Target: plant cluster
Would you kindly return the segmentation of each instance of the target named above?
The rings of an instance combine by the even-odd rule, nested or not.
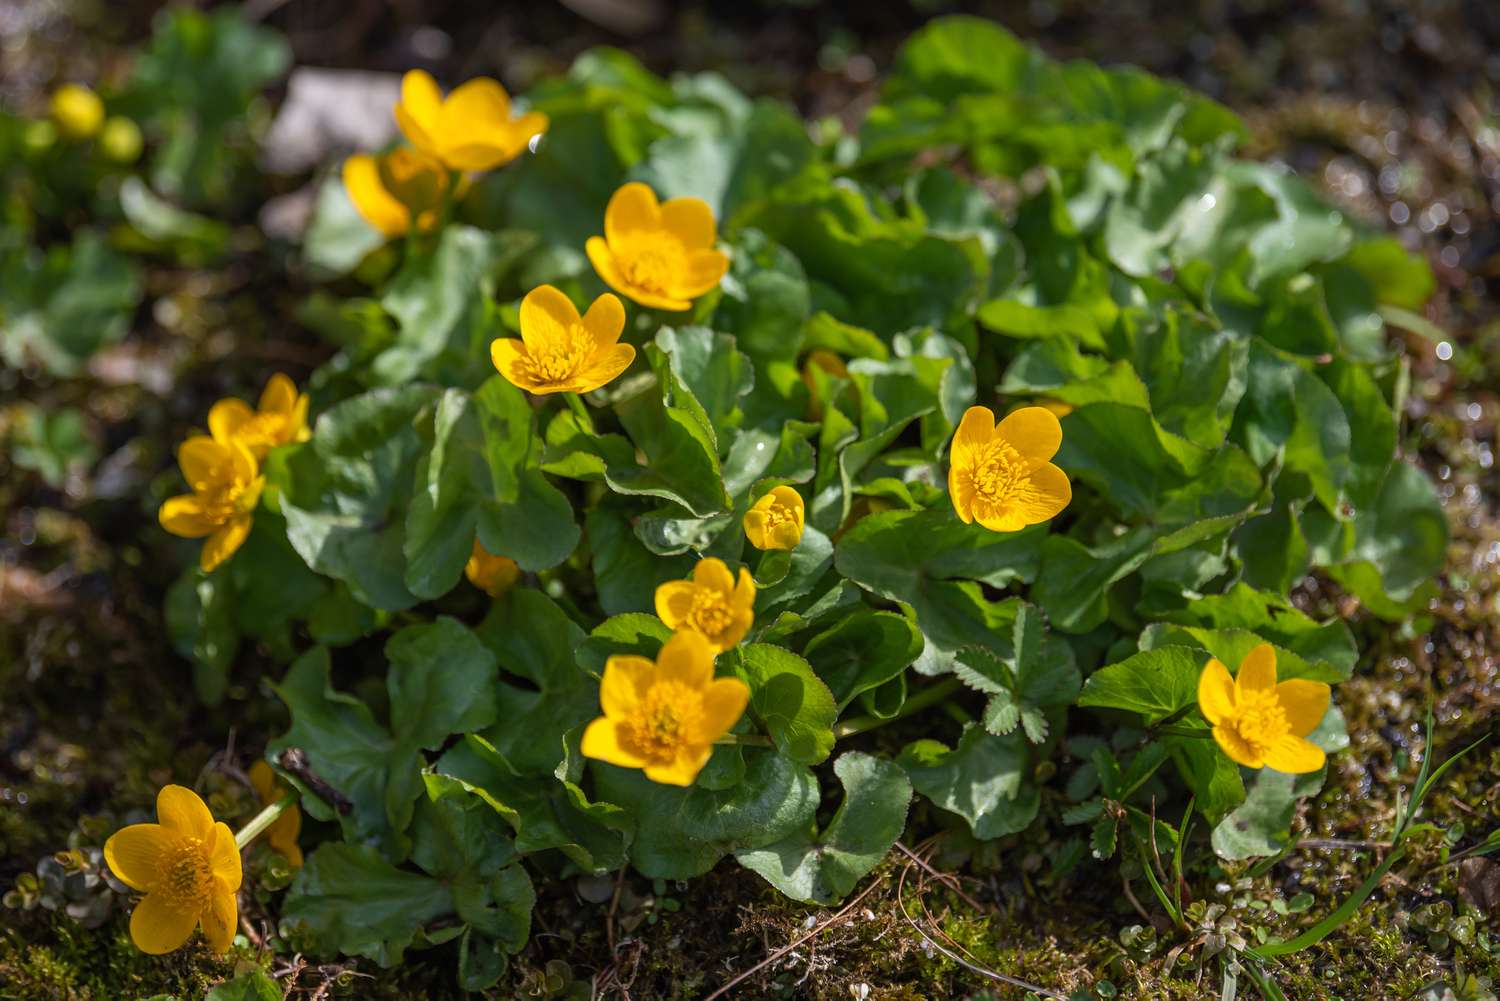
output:
[[[595,50],[515,102],[494,80],[468,80],[446,95],[426,72],[407,73],[393,114],[404,141],[330,166],[299,253],[316,286],[295,319],[334,349],[303,387],[275,374],[257,403],[221,400],[177,453],[187,492],[157,499],[165,531],[202,542],[169,596],[168,621],[204,703],[221,703],[251,643],[286,668],[262,679],[290,716],[252,772],[265,810],[236,837],[187,789],[163,789],[158,824],[123,828],[103,852],[117,878],[144,894],[130,926],[143,950],[176,949],[199,924],[216,949],[230,944],[242,849],[262,833],[296,873],[279,904],[280,932],[295,949],[399,963],[407,950],[457,940],[461,986],[492,986],[529,936],[535,881],[633,868],[649,878],[692,879],[731,857],[798,902],[841,902],[891,850],[917,810],[982,842],[1024,831],[1045,815],[1079,830],[1048,848],[1053,871],[1112,864],[1142,870],[1166,911],[1187,921],[1159,860],[1182,862],[1194,821],[1222,860],[1270,857],[1285,848],[1296,802],[1317,792],[1348,736],[1330,689],[1351,675],[1360,654],[1344,622],[1309,618],[1291,593],[1316,572],[1386,619],[1421,614],[1445,552],[1447,525],[1430,481],[1395,453],[1406,369],[1387,340],[1382,309],[1418,309],[1434,287],[1428,267],[1392,240],[1361,230],[1286,171],[1235,157],[1245,127],[1223,106],[1142,72],[1051,61],[985,21],[937,20],[907,42],[861,128],[803,121],[783,103],[747,98],[715,74],[659,79],[620,51]],[[206,202],[234,162],[213,159],[253,93],[285,66],[281,47],[231,19],[174,14],[141,63],[137,86],[160,88],[193,59],[239,65],[217,102],[175,93],[199,127],[192,142],[156,135],[150,184],[127,176],[114,195],[139,233],[202,250],[220,234],[198,215],[144,223],[165,196]],[[120,331],[139,288],[115,252],[82,233],[46,285],[0,282],[7,359],[74,360]],[[68,275],[83,265],[119,270],[119,302],[70,300]],[[76,136],[103,113],[73,91],[57,95],[58,132]],[[33,250],[0,246],[0,267],[40,274]],[[964,721],[953,744],[924,735],[938,712]],[[1239,943],[1259,963],[1307,943]]]

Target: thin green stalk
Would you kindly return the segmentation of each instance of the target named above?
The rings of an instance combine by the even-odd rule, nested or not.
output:
[[[772,747],[773,743],[768,736],[757,734],[734,734],[730,733],[718,738],[714,743],[718,745],[731,746],[735,745],[759,747]]]
[[[885,718],[869,715],[848,720],[835,726],[834,733],[836,738],[848,737],[877,728],[893,721],[913,714],[940,702],[961,688],[961,682],[956,678],[951,678],[926,688],[909,698],[895,716]]]
[[[563,392],[562,396],[566,405],[578,419],[582,428],[587,432],[592,434],[594,430],[593,420],[584,402],[578,394],[571,392]]]
[[[296,804],[298,800],[298,793],[292,792],[266,807],[250,820],[235,836],[237,848],[242,851],[273,824],[287,808]]]
[[[1394,849],[1357,890],[1352,894],[1334,911],[1307,931],[1293,939],[1285,942],[1275,942],[1250,948],[1247,952],[1264,959],[1295,953],[1315,945],[1336,930],[1348,920],[1377,887],[1385,875],[1405,854],[1405,846]]]
[[[1207,729],[1173,726],[1159,726],[1152,732],[1157,735],[1176,736],[1198,739],[1208,739],[1212,737],[1212,731]]]

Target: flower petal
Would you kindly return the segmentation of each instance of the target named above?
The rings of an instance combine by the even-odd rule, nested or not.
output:
[[[491,354],[492,362],[497,371],[508,381],[519,388],[535,393],[555,392],[556,388],[546,386],[534,378],[529,353],[521,340],[514,338],[500,338],[491,343]]]
[[[225,459],[229,445],[216,441],[210,436],[196,435],[186,439],[179,447],[177,455],[180,468],[190,486],[202,482],[212,480],[216,469]]]
[[[208,808],[201,798],[191,789],[176,784],[164,786],[159,792],[157,802],[157,812],[160,825],[172,833],[207,841],[214,831],[214,821]]]
[[[137,947],[147,954],[159,955],[171,952],[179,948],[188,940],[199,920],[199,914],[192,911],[184,911],[171,906],[161,894],[148,894],[135,908],[130,921],[130,935]]]
[[[657,197],[650,187],[640,182],[630,182],[617,189],[607,204],[604,221],[605,237],[612,249],[616,249],[632,235],[640,232],[659,230],[662,225],[662,216]]]
[[[1234,681],[1226,666],[1216,658],[1211,658],[1203,669],[1199,679],[1197,699],[1200,710],[1207,721],[1212,724],[1218,724],[1234,718],[1236,704],[1236,693]]]
[[[1238,692],[1242,695],[1250,692],[1270,691],[1276,688],[1277,671],[1275,650],[1270,643],[1261,643],[1251,650],[1241,662],[1236,678]]]
[[[654,602],[657,615],[670,629],[676,630],[685,622],[691,610],[694,597],[699,585],[691,581],[676,580],[662,583],[656,589]]]
[[[625,748],[620,742],[618,724],[605,717],[601,717],[592,721],[585,730],[581,742],[581,751],[584,756],[626,768],[640,768],[645,764],[645,760]]]
[[[678,749],[677,756],[668,764],[649,764],[643,769],[647,778],[657,783],[684,787],[691,786],[699,773],[712,755],[712,747],[684,745]]]
[[[522,339],[529,350],[534,351],[566,340],[572,327],[580,321],[578,311],[566,294],[551,285],[542,285],[528,293],[520,305],[519,316]]]
[[[995,420],[993,412],[988,407],[974,406],[967,409],[954,435],[951,450],[950,461],[953,468],[968,470],[978,461],[979,454],[995,437]]]
[[[206,573],[211,572],[232,556],[244,542],[251,530],[253,519],[247,515],[234,518],[218,529],[206,539],[200,553],[200,567]]]
[[[1001,420],[996,428],[997,436],[1011,445],[1024,458],[1034,465],[1045,463],[1055,455],[1061,445],[1062,433],[1059,420],[1053,412],[1043,407],[1031,406],[1018,409]]]
[[[255,412],[244,401],[234,398],[227,398],[218,401],[210,409],[208,416],[208,424],[211,435],[216,441],[226,443],[232,441],[242,426],[254,418]]]
[[[611,345],[594,356],[585,369],[577,375],[575,392],[584,393],[591,392],[611,382],[629,368],[635,357],[635,349],[631,344],[620,343]]]
[[[700,560],[695,566],[692,577],[694,583],[721,593],[727,598],[733,594],[735,587],[735,579],[725,563],[716,557],[709,557]]]
[[[453,90],[440,107],[435,130],[440,144],[450,149],[461,144],[455,141],[460,137],[477,137],[486,144],[497,144],[496,139],[503,139],[510,124],[510,98],[504,87],[493,78],[479,77],[467,81]]]
[[[233,941],[238,919],[235,892],[222,888],[216,887],[200,917],[205,938],[212,951],[219,954],[227,951]]]
[[[1067,507],[1071,500],[1071,485],[1065,473],[1058,467],[1050,463],[1043,463],[1032,470],[1030,477],[1032,489],[1024,494],[1016,502],[1017,513],[1021,516],[1026,524],[1038,524],[1051,519]]]
[[[200,538],[211,534],[219,527],[217,523],[208,519],[201,501],[195,494],[173,496],[163,503],[158,514],[158,519],[163,528],[171,534],[185,538]]]
[[[1265,766],[1287,774],[1303,774],[1318,771],[1327,762],[1324,750],[1304,738],[1288,734],[1277,740],[1265,753]]]
[[[243,872],[241,853],[236,844],[235,835],[225,823],[219,822],[214,825],[213,832],[214,839],[210,856],[210,860],[214,876],[228,891],[233,892],[238,890],[242,882]]]
[[[298,393],[295,383],[283,373],[275,373],[270,378],[264,388],[258,403],[258,411],[265,413],[291,415],[298,401]]]
[[[256,479],[259,473],[259,465],[254,454],[242,443],[236,440],[230,442],[228,446],[233,472],[237,483],[247,484]],[[246,499],[245,504],[250,504],[254,502]]]
[[[969,524],[974,520],[973,509],[976,492],[973,478],[967,469],[960,467],[956,460],[950,467],[948,481],[949,494],[956,514],[962,523]]]
[[[270,765],[263,759],[258,759],[247,769],[247,776],[259,800],[264,804],[269,804],[275,800],[274,791],[277,777]]]
[[[608,293],[604,293],[595,299],[581,319],[583,326],[593,339],[597,349],[601,350],[618,342],[626,321],[625,309],[617,297]]]
[[[713,678],[714,649],[706,638],[693,630],[679,630],[664,644],[656,659],[656,675],[659,682],[676,682],[694,689],[706,687]]]
[[[725,677],[712,680],[705,689],[703,696],[703,711],[698,732],[695,736],[702,741],[709,744],[730,731],[743,714],[749,701],[750,691],[747,685],[738,678]]]
[[[1331,689],[1328,684],[1307,679],[1293,679],[1276,684],[1277,697],[1285,713],[1293,735],[1304,738],[1318,727],[1327,712],[1331,699]]]
[[[620,718],[629,714],[643,697],[656,677],[656,664],[648,658],[632,655],[615,655],[607,659],[600,686],[600,705],[607,717]]]
[[[158,824],[146,823],[127,826],[109,837],[104,847],[105,860],[116,877],[133,889],[149,892],[157,882],[162,855],[179,840],[179,836]]]
[[[1262,768],[1265,763],[1252,746],[1242,739],[1232,727],[1217,725],[1212,730],[1214,739],[1229,758],[1236,763],[1251,768]]]
[[[402,78],[400,102],[394,107],[394,114],[399,128],[414,145],[430,154],[437,153],[434,133],[443,103],[441,91],[433,77],[424,70],[414,69],[406,73]]]
[[[752,576],[747,568],[741,567],[739,571],[738,581],[732,594],[731,603],[735,608],[747,610],[753,606],[756,594],[756,586]]]
[[[712,210],[706,201],[695,197],[677,197],[662,203],[660,207],[660,220],[662,228],[677,238],[687,251],[711,249],[715,244],[716,226]]]
[[[728,269],[730,259],[721,251],[704,249],[690,252],[687,259],[686,270],[676,281],[669,290],[673,296],[686,300],[694,299],[705,294],[718,286]]]
[[[380,179],[378,164],[372,156],[357,154],[345,160],[342,172],[342,177],[347,194],[360,216],[375,229],[387,237],[401,236],[410,228],[410,213],[406,206],[387,191]],[[398,120],[401,111],[398,105]]]

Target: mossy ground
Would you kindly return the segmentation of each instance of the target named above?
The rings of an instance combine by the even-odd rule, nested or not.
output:
[[[1335,202],[1378,226],[1394,223],[1432,255],[1442,288],[1427,315],[1449,333],[1451,358],[1415,332],[1406,341],[1413,372],[1402,449],[1440,482],[1454,536],[1439,598],[1414,625],[1379,622],[1322,581],[1298,593],[1309,613],[1348,617],[1364,652],[1354,679],[1336,689],[1353,741],[1294,825],[1311,842],[1262,872],[1217,864],[1204,845],[1189,853],[1187,898],[1224,906],[1215,931],[1289,935],[1343,900],[1372,868],[1425,753],[1442,758],[1495,729],[1500,653],[1500,397],[1500,321],[1492,303],[1500,241],[1495,184],[1500,172],[1491,99],[1498,71],[1460,3],[1429,4],[1418,18],[1396,9],[1260,4],[1256,14],[1203,22],[1148,3],[1109,9],[1071,2],[1000,12],[1003,20],[1061,54],[1140,63],[1207,89],[1244,111],[1255,129],[1254,154],[1281,159],[1322,182]],[[915,815],[911,834],[936,838],[909,848],[958,880],[946,884],[900,853],[870,876],[846,911],[797,906],[731,863],[687,885],[543,879],[532,942],[491,997],[589,998],[700,999],[776,954],[725,997],[918,999],[1022,994],[974,970],[978,967],[1064,993],[1110,982],[1122,998],[1218,997],[1222,959],[1206,957],[1203,929],[1172,929],[1142,880],[1120,883],[1114,862],[1050,876],[1047,848],[1074,832],[1053,821],[996,844],[974,847],[932,815]],[[205,713],[191,701],[187,667],[167,648],[159,610],[173,559],[140,548],[152,515],[127,488],[106,498],[50,490],[0,459],[4,584],[0,624],[0,882],[5,888],[47,854],[91,839],[91,814],[120,819],[148,804],[163,781],[196,779],[232,739],[250,750],[284,726],[277,702],[255,689],[262,665],[241,662],[227,708]],[[37,403],[84,406],[105,424],[125,482],[139,487],[162,466],[166,449],[230,380],[223,365],[308,367],[319,358],[282,327],[297,291],[260,278],[230,281],[166,271],[152,276],[153,292],[184,307],[147,318],[114,360],[166,371],[175,387],[163,395],[127,378],[27,384]],[[252,947],[218,959],[198,948],[150,959],[129,946],[122,909],[93,930],[41,907],[0,915],[0,999],[197,997],[241,963],[264,962],[296,997],[455,997],[447,946],[386,972],[365,963],[297,967]],[[1485,879],[1442,863],[1440,834],[1429,833],[1337,934],[1280,964],[1273,977],[1287,998],[1405,998],[1459,964],[1495,976],[1495,916],[1477,913],[1473,938],[1447,917],[1465,912],[1461,884]],[[868,73],[915,24],[915,16],[819,15],[776,6],[754,25],[685,12],[641,51],[657,68],[722,68],[752,90],[789,92],[809,114],[857,115],[872,86]],[[1490,742],[1446,776],[1422,816],[1442,829],[1465,824],[1464,845],[1500,824],[1500,744]],[[595,26],[498,13],[493,24],[521,41],[505,70],[517,83],[596,41],[620,41]],[[417,3],[408,14],[348,28],[331,60],[364,66],[412,18],[430,17],[461,39],[463,11]],[[119,43],[145,30],[141,9],[105,26],[94,20],[84,61],[110,67]],[[28,51],[0,73],[7,100],[34,102],[49,73]],[[326,28],[316,5],[280,21],[295,43]],[[245,917],[256,938],[270,934],[275,895],[261,890]],[[213,806],[229,816],[252,808],[226,781]],[[1125,947],[1121,930],[1153,923],[1154,943]],[[1275,907],[1308,893],[1309,911],[1284,917]],[[1430,705],[1437,723],[1435,747],[1424,747],[1422,722]]]

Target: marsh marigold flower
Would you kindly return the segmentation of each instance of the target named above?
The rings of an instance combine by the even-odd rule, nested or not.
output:
[[[965,524],[976,521],[990,530],[1009,532],[1049,520],[1066,507],[1071,498],[1071,486],[1064,472],[1049,461],[1060,447],[1062,436],[1058,417],[1043,407],[1026,407],[1009,414],[997,426],[992,410],[978,405],[967,410],[953,438],[948,488],[956,513]]]
[[[465,575],[472,584],[492,597],[498,598],[514,586],[520,575],[520,568],[512,558],[488,553],[476,538],[471,555],[465,566]]]
[[[629,182],[617,190],[607,205],[604,223],[605,235],[587,239],[586,253],[601,278],[619,293],[644,306],[677,311],[690,309],[691,301],[716,287],[728,269],[728,256],[714,249],[717,227],[710,206],[699,198],[679,197],[660,204],[653,190],[643,183]]]
[[[342,175],[346,190],[357,211],[369,224],[388,238],[405,235],[414,227],[421,231],[429,230],[437,224],[441,207],[449,185],[449,176],[440,163],[419,151],[402,147],[377,156],[358,154],[345,159]]]
[[[681,630],[668,639],[654,662],[641,656],[619,655],[607,659],[599,693],[603,715],[589,724],[580,743],[583,755],[623,767],[643,769],[648,779],[665,784],[690,786],[711,756],[713,743],[732,728],[749,702],[749,687],[738,678],[714,678],[714,648],[699,633]]]
[[[282,812],[266,831],[263,836],[270,847],[285,858],[290,866],[295,869],[303,866],[304,858],[298,842],[301,825],[301,812],[296,804],[284,808]],[[280,778],[265,760],[256,760],[249,769],[248,777],[257,796],[263,806],[269,806],[279,801],[291,792],[290,787]]]
[[[531,138],[546,131],[549,118],[535,111],[512,119],[509,93],[495,80],[480,77],[463,83],[445,98],[433,77],[423,70],[411,70],[403,76],[400,101],[393,110],[401,131],[413,145],[450,169],[460,171],[486,171],[508,162],[527,149]]]
[[[211,572],[233,554],[248,536],[264,483],[254,456],[245,446],[237,442],[224,443],[207,436],[193,436],[183,443],[178,452],[179,465],[193,493],[169,498],[159,509],[159,522],[168,533],[186,538],[206,538],[200,557],[200,565],[204,572]]]
[[[137,947],[149,954],[165,954],[182,946],[200,923],[208,943],[217,952],[224,952],[231,944],[237,924],[236,894],[242,882],[241,856],[232,831],[222,822],[216,822],[198,794],[183,786],[169,785],[161,789],[157,801],[158,823],[135,824],[119,830],[106,841],[104,853],[108,866],[123,883],[146,894],[132,912],[130,934]]]
[[[597,298],[582,317],[566,295],[553,286],[543,285],[530,292],[523,300],[520,309],[521,339],[501,338],[491,344],[492,361],[498,371],[516,387],[538,394],[561,392],[588,393],[610,382],[627,369],[635,357],[635,347],[618,341],[625,325],[625,309],[616,296],[606,293]]]
[[[1213,738],[1233,762],[1252,768],[1268,767],[1284,773],[1297,774],[1318,771],[1325,762],[1325,752],[1306,738],[1320,723],[1330,705],[1331,686],[1304,678],[1277,682],[1276,650],[1269,644],[1260,644],[1247,654],[1234,678],[1217,658],[1209,661],[1199,678],[1198,701],[1202,714],[1213,727]]]
[[[262,392],[257,409],[253,410],[243,401],[233,397],[220,400],[209,410],[208,423],[213,438],[222,443],[238,442],[251,452],[257,460],[263,460],[270,449],[287,444],[305,441],[310,437],[307,418],[309,402],[308,396],[299,392],[290,378],[278,372],[270,378]]]
[[[61,86],[52,94],[50,105],[50,113],[60,132],[69,139],[80,140],[89,138],[98,133],[104,121],[105,113],[103,102],[90,88],[79,84],[69,83]]]
[[[799,492],[788,486],[777,486],[760,498],[747,512],[743,520],[744,531],[752,546],[762,550],[794,550],[799,543],[804,530],[804,503]]]
[[[748,571],[741,567],[737,582],[723,561],[711,557],[698,561],[691,580],[669,581],[660,585],[655,592],[655,605],[658,617],[672,630],[693,630],[704,637],[716,653],[737,645],[753,623],[753,607],[756,591],[755,585]]]

